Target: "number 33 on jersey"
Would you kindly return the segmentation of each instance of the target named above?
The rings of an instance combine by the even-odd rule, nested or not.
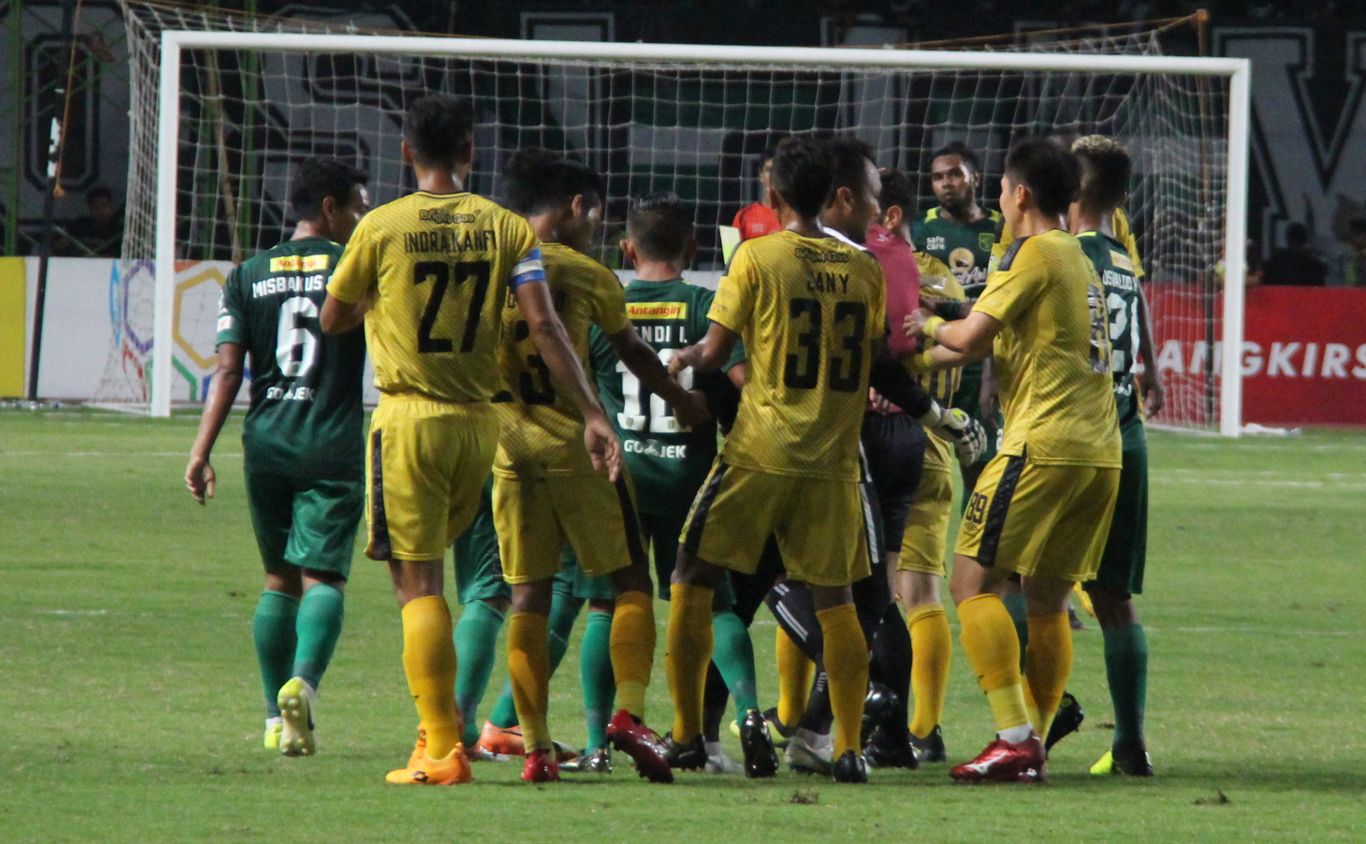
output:
[[[768,472],[849,481],[858,481],[859,434],[874,349],[885,333],[886,289],[880,266],[870,253],[831,237],[811,238],[787,230],[742,243],[720,285],[709,319],[740,334],[747,350],[749,373],[735,425],[723,448],[727,464]]]

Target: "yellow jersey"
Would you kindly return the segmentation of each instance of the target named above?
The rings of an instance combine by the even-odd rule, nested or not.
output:
[[[1016,241],[1006,252],[973,309],[992,317],[1005,326],[994,342],[993,357],[1005,422],[1000,454],[1026,455],[1036,463],[1118,468],[1121,464],[1121,446],[1110,371],[1111,347],[1104,290],[1093,266],[1074,236],[1059,229]]]
[[[886,290],[881,268],[873,255],[852,244],[830,237],[809,238],[788,230],[741,242],[720,285],[707,317],[742,337],[747,354],[748,376],[734,427],[723,445],[722,458],[727,464],[772,473],[857,482],[859,441],[872,358],[886,331]]]
[[[537,238],[526,220],[489,200],[471,193],[437,194],[420,191],[373,209],[359,222],[338,263],[326,290],[346,305],[370,300],[364,321],[377,390],[386,394],[418,394],[450,403],[487,402],[502,385],[496,366],[503,303],[514,286],[544,279]]]
[[[920,290],[922,302],[927,298],[944,300],[961,301],[966,299],[964,290],[948,266],[928,253],[916,252],[915,256],[921,273]],[[918,379],[921,385],[941,406],[949,407],[961,381],[961,367],[954,367],[920,375]],[[948,440],[937,434],[929,432],[929,448],[925,449],[924,462],[926,467],[947,471],[952,468],[954,459],[954,447]]]
[[[538,352],[513,296],[508,295],[502,310],[502,340],[498,353],[498,365],[507,383],[495,400],[502,426],[494,464],[495,473],[528,478],[550,475],[593,475],[592,465],[583,444],[583,418],[571,400],[554,388],[548,367]],[[629,327],[623,288],[616,274],[595,260],[563,244],[546,243],[541,246],[543,264],[552,299],[572,345],[592,384],[594,376],[587,372],[589,328],[595,324],[609,337]]]
[[[1115,239],[1124,244],[1134,268],[1136,278],[1142,278],[1145,272],[1141,260],[1136,239],[1127,215],[1122,209],[1116,208],[1112,218],[1112,227]],[[1013,241],[1013,237],[1008,227],[1003,224],[1000,231],[1000,235],[993,247],[988,271],[993,271],[1000,259]]]

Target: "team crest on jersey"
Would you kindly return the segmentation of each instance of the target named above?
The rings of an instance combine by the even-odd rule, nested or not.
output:
[[[667,320],[686,319],[688,307],[686,302],[629,302],[626,307],[628,317],[633,320]]]
[[[985,252],[990,251],[995,241],[995,236],[994,232],[982,232],[978,234],[978,246],[979,250]]]

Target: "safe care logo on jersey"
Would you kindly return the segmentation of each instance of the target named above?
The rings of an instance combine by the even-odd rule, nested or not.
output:
[[[634,321],[665,320],[679,320],[687,318],[688,307],[686,302],[628,302],[627,307],[627,316]]]

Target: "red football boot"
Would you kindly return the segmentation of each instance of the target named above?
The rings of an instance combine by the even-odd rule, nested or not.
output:
[[[625,753],[633,759],[639,775],[653,782],[670,783],[675,780],[666,757],[666,746],[658,735],[625,709],[620,709],[607,725],[606,736],[615,749]]]
[[[532,783],[556,782],[560,779],[558,765],[553,751],[539,750],[532,750],[526,754],[524,766],[521,776],[522,781]]]
[[[983,782],[1042,782],[1045,778],[1044,766],[1045,754],[1043,743],[1035,733],[1025,740],[1017,743],[1011,743],[999,738],[991,742],[975,759],[952,768],[950,774],[953,779],[960,782],[976,783]]]

